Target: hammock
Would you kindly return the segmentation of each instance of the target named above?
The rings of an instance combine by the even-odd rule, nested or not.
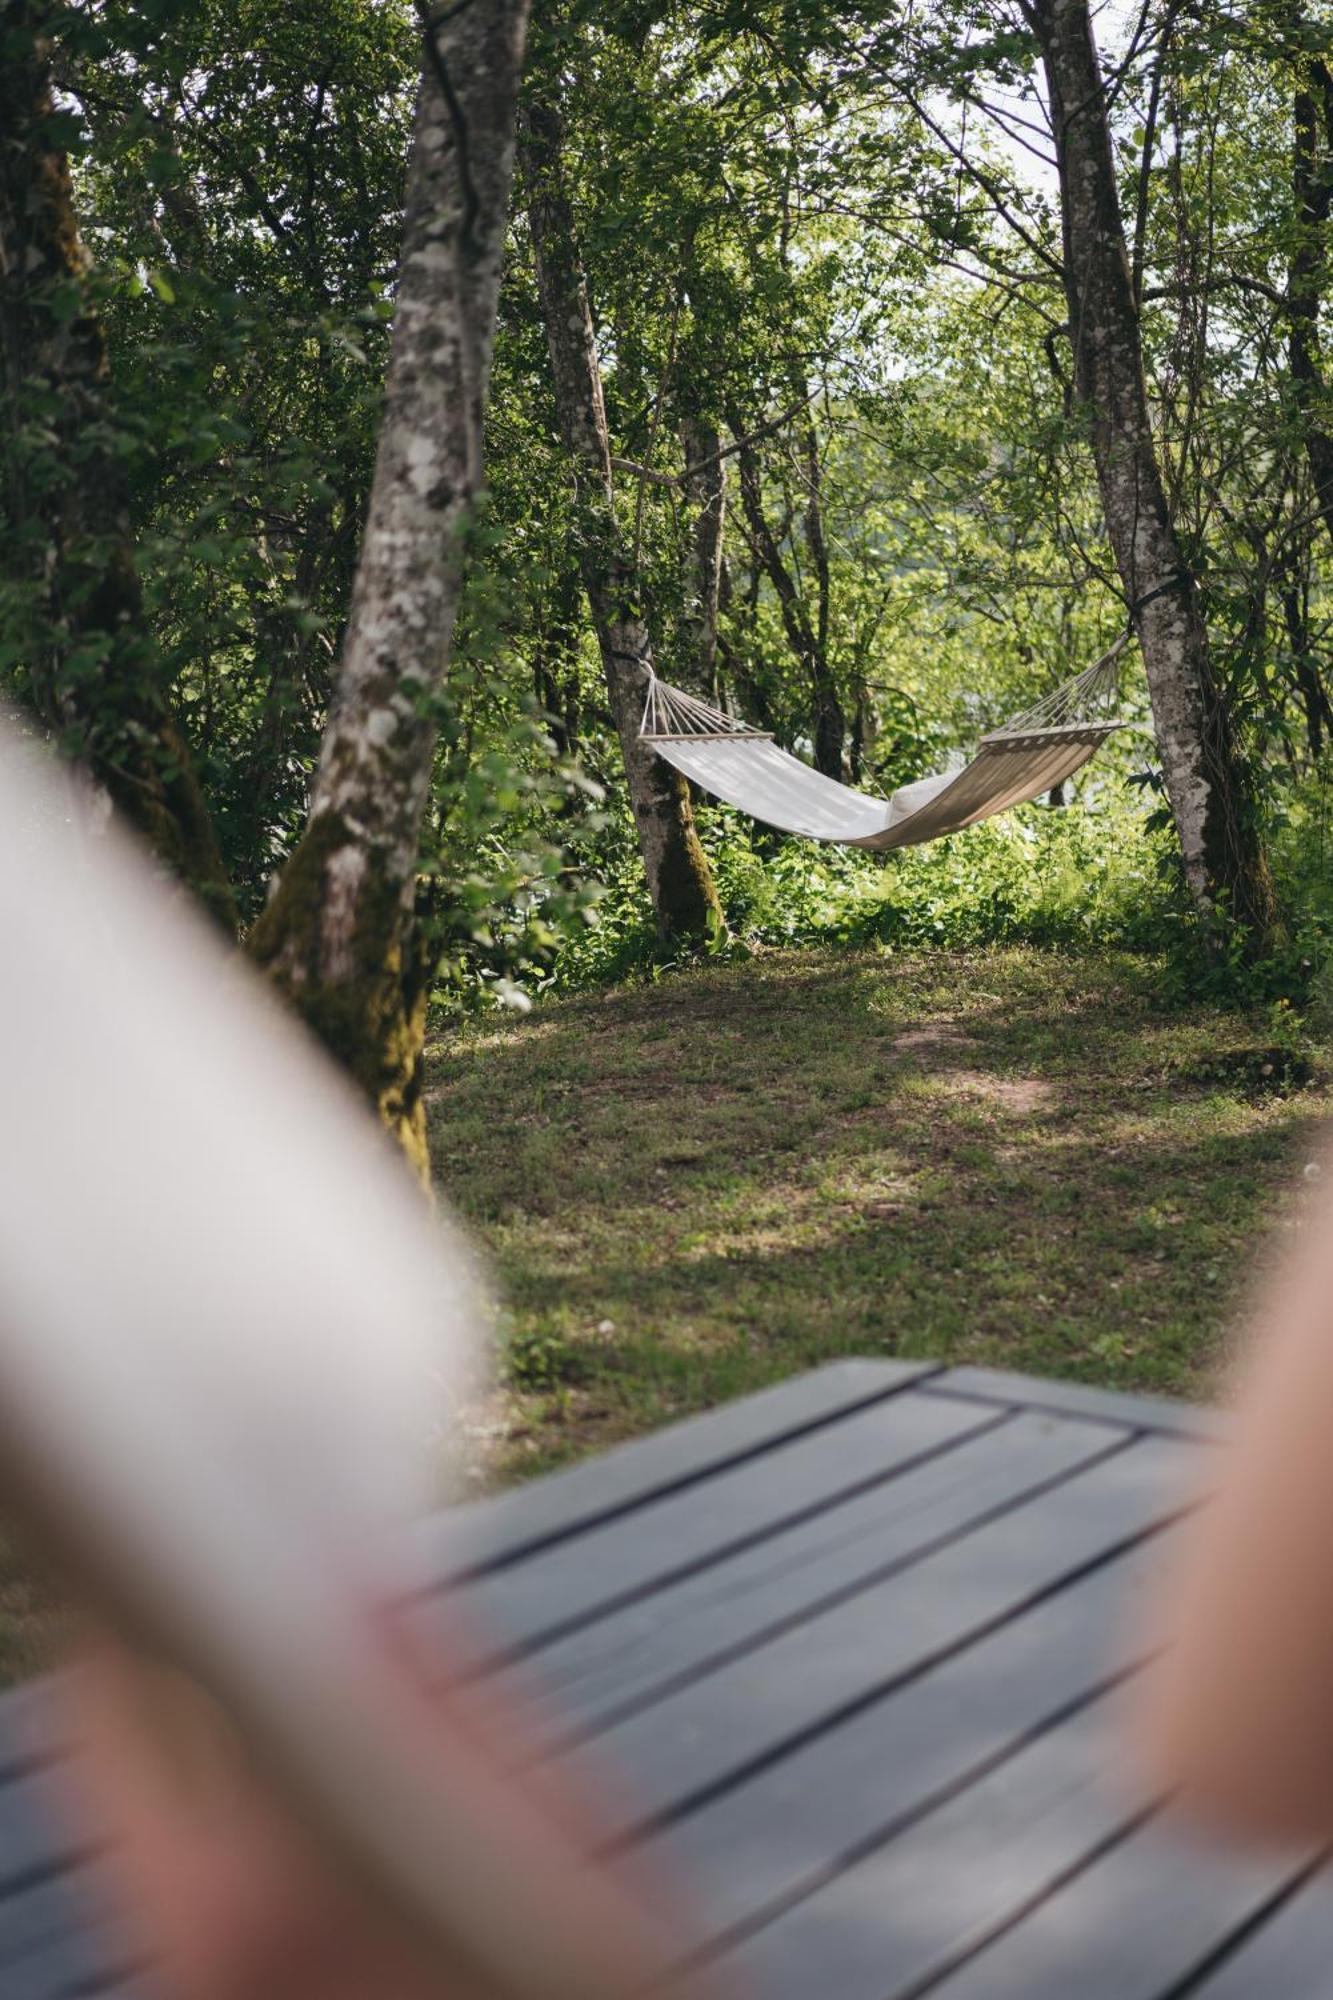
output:
[[[780,830],[818,840],[880,850],[922,843],[957,831],[1049,791],[1079,770],[1121,723],[1104,713],[1115,692],[1118,657],[1129,636],[1125,634],[1102,658],[1006,724],[982,737],[974,756],[963,769],[902,785],[885,800],[829,779],[777,745],[769,734],[651,677],[639,737],[707,793]]]

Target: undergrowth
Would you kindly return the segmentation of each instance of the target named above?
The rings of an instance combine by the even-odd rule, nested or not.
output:
[[[725,911],[729,936],[711,951],[722,958],[762,947],[877,946],[908,952],[936,949],[963,952],[1014,946],[1072,952],[1108,949],[1152,956],[1164,997],[1251,1008],[1281,1004],[1333,1027],[1333,872],[1324,865],[1326,808],[1322,784],[1295,791],[1272,818],[1268,839],[1284,917],[1281,935],[1258,957],[1245,933],[1224,923],[1206,940],[1183,889],[1174,837],[1152,795],[1113,776],[1100,779],[1069,808],[1034,803],[925,846],[877,854],[770,833],[729,808],[699,802],[696,815]],[[596,865],[601,887],[583,925],[565,936],[544,984],[556,990],[580,990],[637,978],[653,979],[683,962],[680,948],[664,947],[656,935],[631,828],[612,817],[600,834]]]
[[[1189,921],[1172,877],[1169,843],[1148,828],[1148,817],[1128,791],[1102,786],[1096,804],[1069,809],[1029,806],[927,846],[879,854],[769,834],[729,808],[703,804],[696,808],[702,838],[715,874],[730,931],[730,950],[761,946],[884,945],[911,951],[935,948],[964,951],[1009,944],[1160,951],[1184,940]],[[603,889],[591,926],[565,941],[551,981],[559,988],[582,988],[659,970],[670,961],[657,940],[633,843],[626,839],[602,857]]]

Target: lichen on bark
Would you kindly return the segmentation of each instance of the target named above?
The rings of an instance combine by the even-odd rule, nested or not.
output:
[[[426,1006],[434,954],[416,914],[419,843],[461,583],[466,536],[482,480],[482,434],[514,153],[514,118],[527,0],[472,0],[425,18],[423,71],[409,171],[393,340],[372,491],[333,705],[323,741],[307,827],[248,943],[252,954],[366,1092],[424,1180],[427,1168],[421,1086]]]
[[[313,819],[280,880],[271,903],[248,935],[248,952],[367,1097],[423,1182],[429,1170],[421,1079],[430,965],[430,946],[403,907],[402,888],[383,861],[368,850],[340,813],[328,810]],[[336,929],[327,922],[329,909],[347,905]],[[348,872],[356,875],[355,894],[347,897]]]
[[[1148,404],[1138,310],[1122,221],[1102,74],[1086,0],[1031,0],[1029,14],[1039,42],[1048,86],[1060,177],[1064,275],[1077,402],[1088,429],[1110,541],[1144,659],[1164,780],[1180,843],[1185,880],[1196,908],[1212,934],[1221,912],[1244,927],[1254,948],[1261,948],[1276,926],[1274,893],[1227,706],[1217,683],[1196,587],[1166,498]]]

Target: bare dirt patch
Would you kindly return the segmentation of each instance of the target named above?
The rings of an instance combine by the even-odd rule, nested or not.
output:
[[[1292,1054],[1322,1074],[1327,1052],[1287,1035],[1279,1064],[1268,1019],[1166,1004],[1152,963],[1018,953],[883,962],[842,950],[702,969],[609,1000],[544,1001],[540,1038],[530,1017],[479,1038],[465,1027],[432,1050],[434,1136],[443,1189],[494,1252],[508,1309],[495,1407],[476,1419],[479,1486],[529,1473],[845,1354],[929,1355],[1173,1394],[1206,1394],[1256,1242],[1284,1213],[1326,1106],[1322,1087],[1300,1089]],[[588,1050],[591,1018],[608,1026],[601,1060]]]
[[[907,1054],[931,1054],[953,1050],[969,1042],[971,1038],[956,1022],[948,1017],[942,1017],[904,1030],[892,1039],[891,1046],[895,1052]]]
[[[1038,1078],[1010,1079],[991,1076],[973,1070],[953,1070],[947,1073],[948,1086],[959,1094],[987,1100],[1014,1117],[1029,1116],[1050,1108],[1055,1101],[1055,1092],[1052,1083]]]

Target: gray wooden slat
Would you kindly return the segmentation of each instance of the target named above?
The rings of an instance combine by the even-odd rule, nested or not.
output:
[[[1333,1984],[1333,1884],[1327,1874],[1320,1874],[1301,1889],[1248,1937],[1190,1992],[1192,2000],[1253,2000],[1318,2000],[1327,2000]]]
[[[52,1673],[0,1693],[0,1785],[63,1754],[68,1712],[61,1698],[63,1673]]]
[[[148,1992],[138,1984],[116,1977],[103,1979],[99,1976],[91,1980],[78,1979],[72,1984],[62,1982],[52,1992],[34,1996],[34,2000],[149,2000]]]
[[[703,1677],[599,1737],[591,1748],[633,1774],[634,1803],[624,1796],[610,1807],[622,1830],[700,1800],[756,1763],[926,1667],[1166,1518],[1180,1484],[1182,1447],[1171,1439],[1145,1439],[1112,1449],[1112,1455],[1057,1488],[949,1544],[929,1559],[782,1634],[756,1652]]]
[[[1162,1553],[1156,1539],[1094,1571],[914,1682],[890,1694],[677,1823],[646,1844],[644,1854],[688,1882],[699,1941],[717,1938],[819,1885],[821,1879],[845,1867],[862,1850],[982,1769],[1133,1665],[1145,1651],[1146,1606]]]
[[[863,1921],[853,1920],[842,1960],[830,1899],[890,1857],[922,1853],[952,1813],[966,1830],[977,1799],[992,1816],[983,1875],[1007,1812],[1027,1860],[1005,1853],[1003,1873],[1030,1880],[1062,1814],[1068,1868],[1116,1831],[1115,1806],[1078,1776],[1080,1755],[1099,1755],[1085,1715],[1059,1721],[1034,1742],[1021,1740],[1124,1664],[1133,1622],[1116,1629],[1118,1592],[1148,1567],[1145,1553],[1113,1554],[1166,1518],[1203,1463],[1184,1437],[1211,1435],[1212,1419],[1168,1404],[1075,1391],[969,1369],[943,1375],[888,1363],[844,1364],[719,1411],[523,1491],[463,1511],[464,1526],[427,1535],[430,1575],[463,1565],[500,1565],[456,1594],[460,1606],[479,1605],[563,1679],[564,1697],[591,1719],[627,1698],[650,1704],[604,1734],[635,1791],[615,1816],[626,1833],[652,1815],[687,1814],[656,1832],[649,1847],[736,1879],[705,1899],[704,1926],[711,1937],[785,1898],[796,1899],[728,1956],[759,1973],[763,2000],[816,1992],[859,2000],[852,1961]],[[10,1951],[0,1899],[0,1993],[4,2000],[67,2000],[66,1970],[90,1944],[38,1881],[12,1901]],[[1029,1435],[1033,1463],[1076,1465],[1084,1452],[1111,1454],[972,1532],[977,1512],[1005,1504],[1002,1437]],[[4,1769],[24,1770],[30,1749],[7,1759],[6,1705],[0,1702],[0,1884],[6,1852],[5,1793],[22,1822],[24,1785],[3,1786]],[[774,1984],[766,1955],[805,1915],[814,1928],[791,1956],[814,1976]],[[909,1562],[932,1523],[948,1544],[865,1590],[863,1563]],[[746,1648],[788,1616],[802,1621],[664,1695],[663,1676],[697,1675],[722,1645]],[[844,1586],[856,1594],[810,1617],[811,1593]],[[19,1738],[45,1756],[39,1719],[26,1721]],[[5,1958],[35,1982],[30,1990],[10,1987]],[[864,1904],[867,1921],[885,1916],[882,1890]],[[958,1471],[976,1453],[972,1502]],[[1089,1866],[1090,1884],[1119,1849]],[[1037,1884],[1062,1901],[1050,1871]],[[1126,1440],[1144,1429],[1173,1435]]]
[[[148,2000],[137,1979],[126,1972],[110,1931],[88,1922],[86,1910],[67,1929],[47,1940],[43,1945],[17,1964],[6,1966],[0,1976],[0,1992],[5,2000]]]
[[[865,1404],[891,1396],[939,1371],[935,1364],[879,1359],[849,1359],[834,1363],[618,1447],[531,1485],[468,1504],[422,1525],[417,1562],[422,1576],[441,1584],[472,1568],[515,1558],[755,1453],[764,1451]]]
[[[1041,1904],[1007,1934],[934,1989],[940,2000],[1065,2000],[1076,1991],[1080,2000],[1160,2000],[1198,1969],[1218,1946],[1261,1913],[1301,1870],[1290,1858],[1256,1857],[1199,1849],[1164,1824],[1150,1823],[1101,1858]],[[1287,1995],[1284,1987],[1249,1988],[1255,2000],[1262,1994]],[[1333,1984],[1333,1965],[1325,1961],[1325,1995]]]
[[[62,1949],[24,1965],[22,1972],[31,1985],[20,2000],[162,2000],[159,1983],[143,1984],[139,1975],[122,1969],[96,1932],[90,1931],[70,1940]]]
[[[512,1558],[549,1536],[562,1536],[644,1505],[655,1494],[679,1494],[726,1468],[758,1463],[781,1447],[786,1463],[790,1447],[854,1412],[871,1412],[930,1375],[931,1363],[849,1359],[637,1441],[535,1485],[457,1510],[447,1527],[431,1521],[422,1530],[437,1556],[441,1537],[457,1559]],[[38,1682],[0,1694],[0,1782],[60,1753],[61,1709],[51,1698],[57,1676],[45,1676]],[[960,1436],[992,1419],[994,1412],[962,1412],[944,1419],[929,1411],[907,1420],[907,1430],[927,1436]],[[451,1522],[462,1524],[457,1547]],[[520,1632],[531,1630],[529,1621],[520,1617]],[[440,1562],[433,1560],[431,1574],[440,1574]],[[838,1483],[829,1467],[828,1488]]]
[[[32,1876],[48,1874],[74,1863],[82,1845],[67,1825],[50,1793],[49,1780],[41,1769],[15,1778],[0,1789],[0,1933],[7,1901],[19,1885]],[[3,1952],[3,1938],[0,1934],[0,1956]]]
[[[33,1984],[39,1978],[51,1983],[58,1973],[61,1980],[72,1981],[76,1969],[90,1976],[95,1970],[103,1949],[98,1933],[92,1929],[96,1912],[92,1869],[79,1868],[37,1881],[19,1894],[0,1899],[0,1992],[7,2000],[28,1966]]]
[[[91,1979],[77,1978],[74,1983],[61,1982],[53,1990],[32,1996],[32,2000],[150,2000],[150,1991],[135,1981],[114,1977],[104,1978],[100,1976]],[[159,2000],[157,1987],[152,1987],[151,2000]]]
[[[1164,1397],[1120,1393],[1073,1383],[972,1366],[949,1369],[931,1379],[928,1393],[969,1397],[1013,1407],[1041,1409],[1111,1425],[1156,1431],[1206,1441],[1226,1439],[1233,1424],[1227,1411],[1202,1407]]]
[[[718,1969],[764,2000],[809,2000],[812,1995],[836,1996],[836,2000],[905,2000],[920,1993],[964,1952],[1126,1827],[1134,1811],[1111,1783],[1120,1754],[1118,1731],[1102,1703],[1092,1716],[1081,1712],[1029,1745],[959,1796],[917,1822],[718,1960]],[[692,1991],[697,1982],[687,1978],[669,1990],[674,1997]]]
[[[834,1500],[860,1483],[876,1480],[950,1445],[987,1420],[977,1406],[905,1394],[881,1400],[794,1439],[781,1450],[752,1456],[514,1564],[479,1578],[451,1596],[481,1633],[483,1650],[492,1634],[496,1650],[530,1647],[698,1565],[715,1563],[724,1554]]]
[[[104,1975],[101,1970],[87,1975],[81,1966],[72,1981],[60,1974],[55,1984],[47,1991],[31,1996],[31,2000],[149,2000],[149,1992],[134,1978],[113,1973]],[[153,2000],[158,2000],[157,1987],[152,1988]]]
[[[90,1842],[70,1825],[68,1806],[49,1767],[41,1767],[14,1779],[0,1790],[0,1993],[5,2000],[52,1995],[77,1970],[91,1977],[102,1957],[102,1942],[88,1929],[96,1911],[95,1866],[90,1859]]]
[[[896,1477],[578,1631],[500,1679],[537,1698],[536,1718],[549,1718],[545,1740],[589,1732],[758,1640],[819,1604],[832,1602],[916,1559],[1000,1508],[1015,1504],[1045,1482],[1068,1474],[1105,1450],[1106,1438],[1097,1428],[1032,1413],[1000,1417],[996,1427],[967,1437]],[[830,1459],[837,1450],[837,1435],[828,1439]]]

